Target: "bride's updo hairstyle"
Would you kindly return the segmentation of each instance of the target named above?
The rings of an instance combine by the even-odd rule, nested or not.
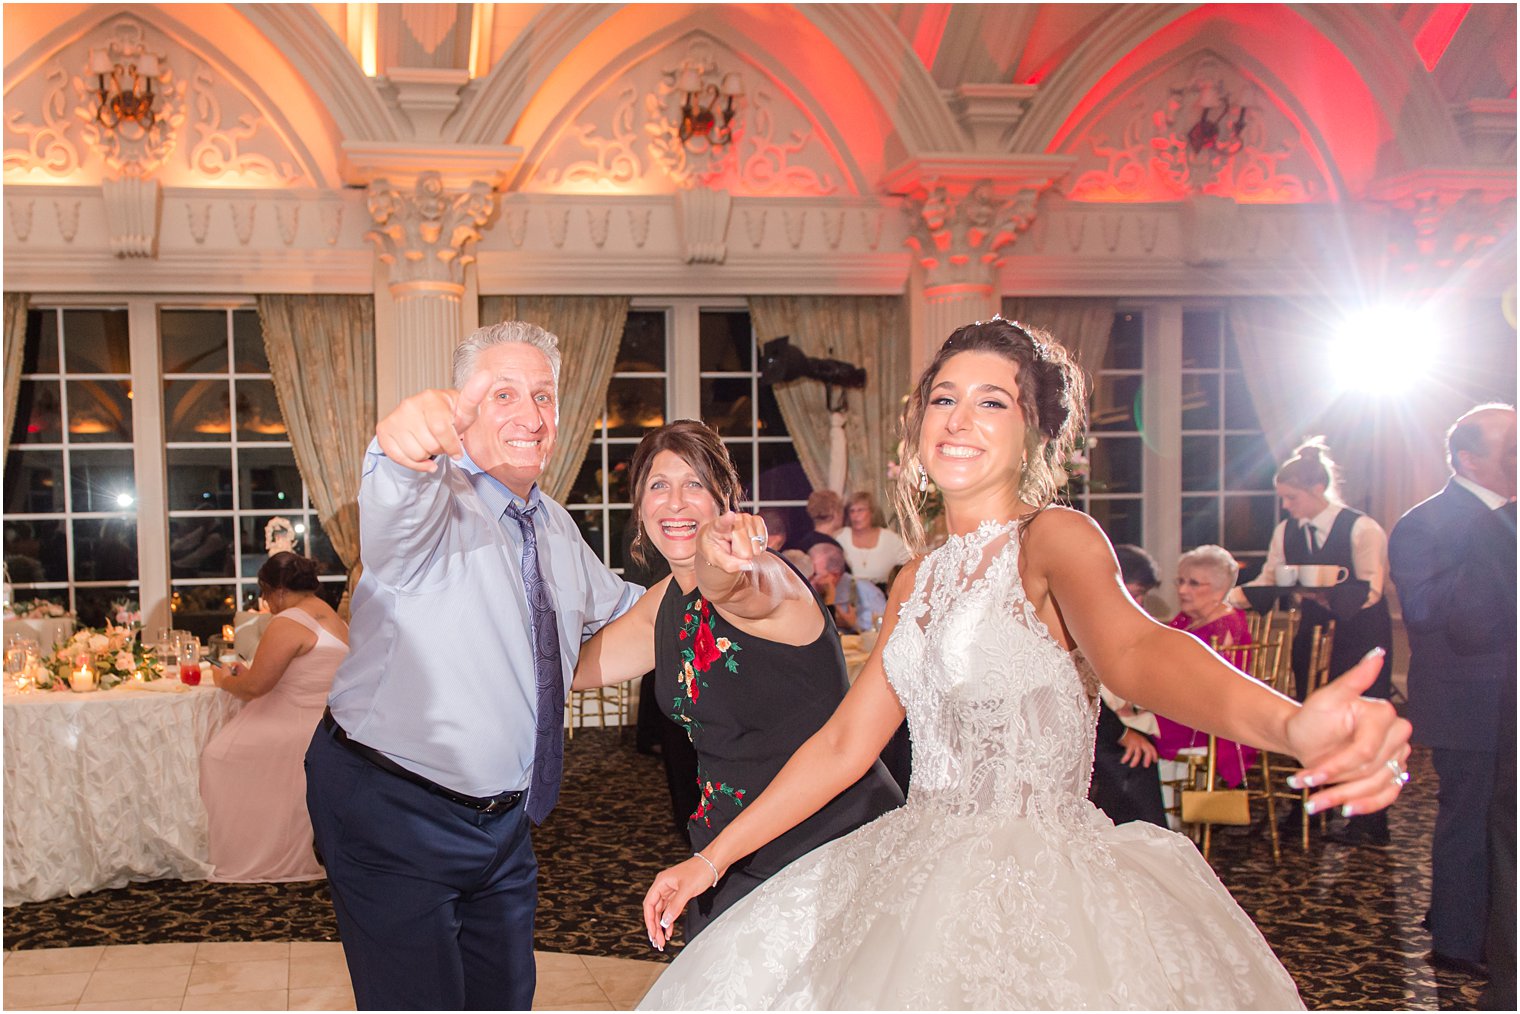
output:
[[[646,434],[634,453],[630,468],[633,522],[637,528],[630,552],[640,565],[646,563],[647,534],[642,523],[641,509],[645,490],[654,459],[661,451],[672,451],[692,468],[708,494],[712,496],[721,512],[738,511],[742,487],[739,477],[725,446],[716,432],[702,422],[688,419],[674,421]]]
[[[919,489],[922,464],[919,442],[925,411],[941,368],[952,357],[963,352],[984,352],[1000,355],[1016,365],[1017,400],[1027,429],[1019,496],[1040,509],[1052,502],[1060,485],[1058,478],[1082,426],[1086,395],[1083,375],[1066,349],[1043,331],[996,316],[958,328],[949,336],[910,392],[903,416],[902,466],[891,492],[905,538],[916,553],[922,550],[925,536],[919,512],[925,496]]]
[[[1295,450],[1294,455],[1279,468],[1274,477],[1274,482],[1310,492],[1317,486],[1323,485],[1326,499],[1337,504],[1341,503],[1340,486],[1340,469],[1330,456],[1330,450],[1323,436],[1315,436],[1308,439]]]

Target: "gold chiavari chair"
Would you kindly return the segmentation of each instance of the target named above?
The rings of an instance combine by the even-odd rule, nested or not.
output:
[[[1311,791],[1308,787],[1295,789],[1286,783],[1286,776],[1299,765],[1294,758],[1264,751],[1261,756],[1263,778],[1269,800],[1285,800],[1295,802],[1299,805],[1301,848],[1308,850],[1312,816],[1304,806]],[[1306,677],[1310,693],[1329,681],[1330,661],[1334,643],[1335,622],[1332,618],[1323,626],[1317,626],[1311,630],[1311,648]],[[1284,672],[1276,689],[1286,694],[1291,694],[1294,677],[1285,661]],[[1321,813],[1319,825],[1322,832],[1325,827],[1325,818]]]
[[[1223,644],[1216,638],[1211,640],[1211,647],[1237,668],[1274,689],[1280,689],[1288,667],[1284,636],[1279,633],[1241,644]],[[1252,772],[1243,766],[1241,789],[1245,794],[1247,816],[1254,801],[1264,801],[1274,861],[1280,861],[1280,843],[1276,820],[1272,765],[1268,750],[1258,754],[1257,776],[1261,787],[1252,788]],[[1191,787],[1206,792],[1218,792],[1217,777],[1219,747],[1215,736],[1210,735],[1206,751],[1200,756],[1188,756],[1188,781]],[[1212,823],[1204,822],[1202,826],[1202,855],[1208,860],[1212,839]]]
[[[586,725],[588,715],[594,712],[597,716],[599,726],[605,728],[616,724],[621,739],[632,698],[632,688],[635,681],[624,681],[613,685],[583,690],[573,690],[567,695],[565,707],[565,728],[567,738],[573,739],[575,730]]]

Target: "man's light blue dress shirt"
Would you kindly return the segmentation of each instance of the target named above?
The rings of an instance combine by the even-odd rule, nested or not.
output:
[[[528,788],[533,763],[536,698],[530,618],[521,571],[522,537],[517,522],[503,516],[508,504],[525,502],[465,458],[462,465],[440,455],[435,473],[416,473],[387,460],[375,440],[367,451],[359,500],[363,572],[353,595],[349,654],[337,672],[330,697],[332,715],[352,739],[381,751],[405,768],[458,792],[481,797]],[[566,510],[534,487],[530,495],[541,569],[556,609],[565,684],[568,692],[582,640],[635,603],[644,590],[615,577],[589,549]]]

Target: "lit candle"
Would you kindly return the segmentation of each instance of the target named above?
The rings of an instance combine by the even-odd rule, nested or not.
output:
[[[92,668],[86,662],[76,671],[70,673],[70,684],[72,689],[78,692],[90,691],[95,688],[96,677]]]
[[[225,623],[222,627],[222,640],[230,646],[235,640],[235,630],[233,626]]]
[[[134,672],[133,679],[137,682],[146,682],[146,677],[143,671],[139,669]]]

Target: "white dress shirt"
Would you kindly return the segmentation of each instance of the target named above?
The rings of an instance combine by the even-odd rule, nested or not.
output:
[[[856,546],[853,529],[846,527],[836,536],[842,547],[851,572],[855,577],[880,584],[887,582],[894,568],[911,560],[912,555],[903,539],[897,533],[885,528],[879,528],[877,542],[873,547],[867,548]]]
[[[1354,522],[1350,535],[1352,554],[1351,577],[1368,583],[1369,591],[1364,607],[1373,605],[1383,597],[1388,571],[1388,537],[1378,523],[1366,515],[1362,515]],[[1315,547],[1322,547],[1342,509],[1342,505],[1331,503],[1328,507],[1304,524],[1288,519],[1278,523],[1270,539],[1265,562],[1257,577],[1246,583],[1247,586],[1270,586],[1275,584],[1277,570],[1285,564],[1284,541],[1286,537],[1304,539],[1304,528],[1312,526],[1316,534]],[[1249,608],[1240,592],[1232,592],[1230,602],[1241,608]],[[1292,535],[1287,534],[1290,524]]]
[[[335,676],[329,703],[334,718],[353,739],[382,752],[402,766],[452,790],[477,797],[528,788],[533,761],[537,697],[530,615],[522,575],[522,532],[516,520],[502,517],[509,503],[523,506],[523,500],[465,458],[460,464],[440,455],[436,473],[413,472],[387,459],[373,440],[367,453],[359,498],[363,572],[353,596],[349,654]],[[567,511],[533,487],[530,493],[539,566],[556,612],[563,677],[568,690],[583,639],[630,607],[644,591],[615,577],[590,550]]]
[[[1497,510],[1508,502],[1503,496],[1461,475],[1453,474],[1452,479],[1455,483],[1472,493],[1491,510]]]

